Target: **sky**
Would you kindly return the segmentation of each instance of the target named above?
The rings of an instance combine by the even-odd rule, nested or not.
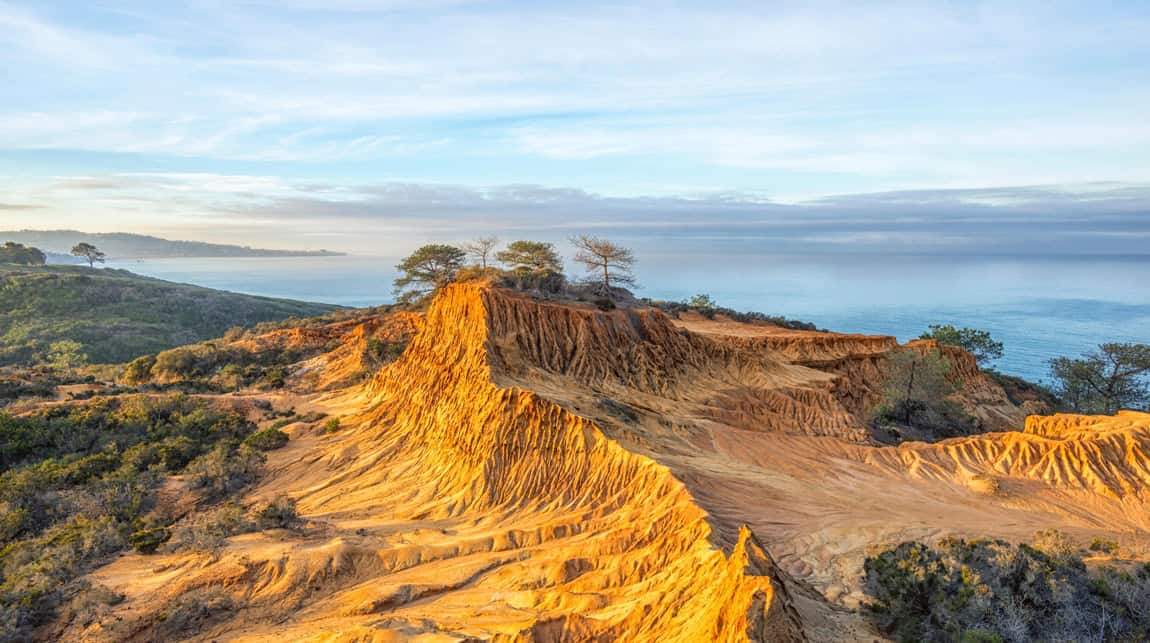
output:
[[[261,0],[0,2],[0,227],[127,231],[247,245],[391,254],[424,241],[454,241],[481,234],[557,239],[586,231],[642,244],[736,252],[1147,253],[1150,239],[1150,5],[1145,2],[596,2],[425,0]]]

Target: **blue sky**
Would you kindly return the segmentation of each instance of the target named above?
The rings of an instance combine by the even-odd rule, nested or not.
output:
[[[140,231],[202,239],[364,251],[491,230],[548,236],[583,227],[641,236],[653,228],[690,238],[757,236],[800,250],[941,248],[962,252],[1031,235],[1053,251],[1138,252],[1150,237],[1150,6],[1143,2],[612,2],[471,2],[464,0],[209,0],[174,2],[89,0],[87,2],[0,2],[0,62],[5,72],[0,104],[0,228],[45,227]]]

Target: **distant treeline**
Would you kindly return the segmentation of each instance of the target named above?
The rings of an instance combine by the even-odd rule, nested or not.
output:
[[[21,244],[9,241],[0,246],[0,263],[8,264],[29,265],[43,265],[46,261],[46,254],[38,248],[25,246]]]

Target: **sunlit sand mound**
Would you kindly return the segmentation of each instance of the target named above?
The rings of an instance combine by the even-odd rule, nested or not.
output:
[[[907,443],[895,449],[875,450],[869,458],[879,465],[907,470],[918,476],[948,478],[968,473],[1000,477],[1043,481],[1056,487],[1086,491],[1115,498],[1130,495],[1150,498],[1150,414],[1126,411],[1114,416],[1057,415],[1028,417],[1024,432],[995,433],[944,441],[936,444]]]
[[[183,597],[214,592],[236,609],[197,621],[197,638],[225,640],[484,640],[791,641],[804,639],[790,598],[765,550],[745,527],[728,542],[714,535],[706,513],[668,469],[607,439],[597,425],[526,389],[499,386],[504,359],[493,330],[508,313],[508,297],[480,284],[451,286],[440,294],[404,355],[359,392],[352,390],[340,404],[361,410],[337,437],[301,436],[276,456],[276,469],[257,495],[291,494],[311,525],[303,534],[256,534],[234,538],[218,558],[196,554],[124,558],[93,575],[93,580],[128,595],[115,620],[77,633],[77,637],[123,640],[170,638],[165,617]],[[661,381],[625,380],[660,387]],[[590,366],[582,374],[604,375]]]
[[[336,347],[296,366],[291,381],[292,388],[303,391],[325,391],[339,388],[356,383],[373,373],[381,365],[397,358],[422,326],[422,316],[413,313],[401,312],[338,324],[325,329],[328,335],[326,347]]]

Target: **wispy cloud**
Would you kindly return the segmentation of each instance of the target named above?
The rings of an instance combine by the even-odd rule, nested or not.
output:
[[[650,186],[760,189],[795,199],[850,191],[1096,180],[1142,181],[1150,172],[1150,132],[1144,116],[1150,60],[1150,12],[1137,4],[896,2],[732,3],[533,3],[508,1],[312,0],[174,3],[127,0],[115,4],[0,2],[0,62],[8,75],[0,119],[0,161],[17,166],[28,151],[103,153],[131,157],[140,169],[175,158],[182,169],[223,172],[237,161],[268,173],[374,176],[405,176],[423,181],[478,184],[500,182],[576,183],[600,192],[641,195]]]

